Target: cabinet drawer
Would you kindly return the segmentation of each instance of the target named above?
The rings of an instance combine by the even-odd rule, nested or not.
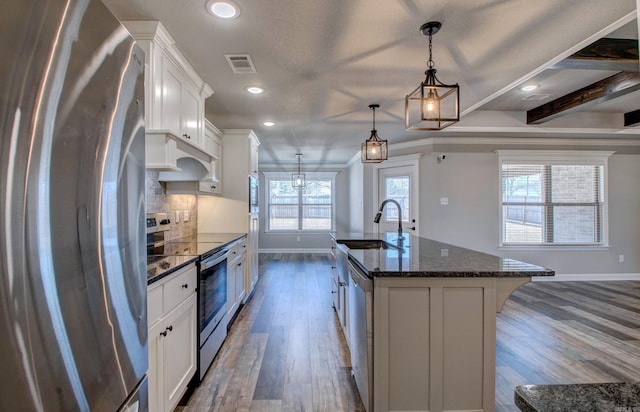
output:
[[[246,240],[244,237],[242,240],[238,241],[231,246],[229,250],[229,254],[228,257],[229,261],[230,261],[246,252]]]
[[[147,296],[148,320],[148,325],[151,326],[160,319],[163,313],[163,287],[160,285],[154,285],[153,287],[148,289]]]
[[[187,298],[193,293],[195,293],[197,280],[197,270],[195,265],[191,265],[175,274],[164,286],[164,312],[170,311],[172,309]]]

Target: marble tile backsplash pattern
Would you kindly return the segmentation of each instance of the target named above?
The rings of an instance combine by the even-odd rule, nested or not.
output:
[[[162,212],[166,213],[171,221],[170,229],[165,238],[171,240],[186,236],[196,235],[197,231],[197,199],[196,195],[166,195],[161,184],[158,180],[159,172],[146,170],[145,173],[145,192],[146,208],[147,212]],[[184,210],[189,211],[189,222],[184,222]],[[176,210],[180,215],[180,222],[176,224]]]

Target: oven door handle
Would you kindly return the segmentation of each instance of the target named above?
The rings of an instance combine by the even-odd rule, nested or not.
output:
[[[203,271],[212,267],[216,265],[226,259],[227,259],[227,255],[228,251],[229,250],[225,249],[212,256],[201,262],[201,271]]]

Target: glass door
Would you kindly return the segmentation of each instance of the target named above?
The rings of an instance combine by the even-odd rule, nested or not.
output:
[[[397,231],[399,218],[401,215],[403,232],[417,234],[417,196],[415,195],[417,185],[415,173],[415,169],[413,166],[384,167],[378,170],[378,207],[385,199],[394,199],[401,207],[401,214],[395,204],[391,203],[387,203],[384,208],[378,227],[378,232],[384,232]]]

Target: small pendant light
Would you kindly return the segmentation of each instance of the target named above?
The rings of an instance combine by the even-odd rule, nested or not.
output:
[[[405,125],[408,130],[441,130],[459,121],[459,84],[447,85],[438,80],[432,57],[432,36],[438,32],[442,26],[440,22],[435,21],[426,23],[421,26],[420,31],[429,38],[429,58],[425,72],[426,78],[420,85],[405,98]]]
[[[375,127],[375,112],[376,108],[379,108],[379,104],[372,104],[367,107],[373,110],[373,127],[370,138],[361,144],[361,161],[364,163],[380,163],[388,159],[388,145],[387,140],[382,140],[378,137],[376,128]]]
[[[297,161],[298,162],[297,173],[292,173],[291,180],[292,187],[296,188],[303,187],[306,185],[305,173],[301,173],[300,165],[301,161],[302,153],[296,153]]]

